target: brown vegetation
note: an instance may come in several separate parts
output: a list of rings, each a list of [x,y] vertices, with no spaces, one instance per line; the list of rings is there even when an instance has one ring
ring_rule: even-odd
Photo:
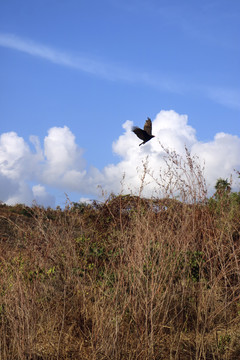
[[[18,205],[14,207],[0,205],[0,359],[78,359],[82,360],[163,359],[223,359],[236,360],[240,358],[240,208],[239,201],[233,201],[228,191],[226,197],[214,198],[209,201],[188,204],[172,199],[144,199],[132,196],[112,196],[102,204],[96,202],[91,205],[69,203],[64,210],[43,209],[37,206],[30,208]]]

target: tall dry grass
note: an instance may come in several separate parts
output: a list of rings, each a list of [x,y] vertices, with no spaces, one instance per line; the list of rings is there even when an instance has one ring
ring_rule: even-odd
[[[0,359],[79,359],[83,360],[124,359],[213,359],[236,360],[240,358],[240,226],[239,221],[240,207],[225,201],[221,204],[221,199],[213,205],[207,201],[204,181],[195,160],[187,153],[185,160],[175,162],[175,179],[172,183],[180,192],[181,200],[188,195],[192,201],[179,201],[166,195],[164,199],[144,199],[132,196],[112,196],[103,204],[84,205],[68,204],[64,210],[44,209],[34,205],[31,209],[22,207],[9,208],[2,206],[1,227],[3,231],[0,246]],[[173,153],[168,153],[169,162],[173,160]]]

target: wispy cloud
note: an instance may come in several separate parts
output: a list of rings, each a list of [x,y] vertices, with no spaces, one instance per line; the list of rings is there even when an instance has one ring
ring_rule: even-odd
[[[0,33],[0,46],[6,47],[26,53],[30,55],[42,58],[56,64],[77,69],[86,72],[98,75],[102,75],[107,76],[106,69],[104,65],[89,58],[79,57],[75,57],[72,55],[38,43],[32,41],[27,39],[24,39],[12,34],[6,34]]]
[[[227,88],[219,87],[208,87],[207,89],[206,87],[207,96],[216,102],[225,106],[233,108],[240,110],[240,90],[238,89]]]
[[[16,50],[45,60],[59,65],[75,69],[79,71],[87,73],[113,81],[121,81],[130,83],[146,85],[168,93],[183,94],[189,94],[192,92],[197,92],[203,96],[208,98],[227,107],[239,109],[239,90],[220,87],[216,87],[209,85],[194,85],[186,81],[179,81],[172,78],[169,74],[165,75],[160,73],[156,74],[145,71],[139,71],[126,67],[117,65],[113,63],[94,59],[90,57],[80,56],[76,56],[68,52],[56,49],[12,34],[0,33],[0,46]]]
[[[91,57],[75,56],[70,53],[58,50],[52,47],[46,46],[36,42],[16,36],[17,35],[0,33],[0,46],[6,47],[29,54],[29,55],[44,59],[58,65],[73,68],[80,71],[98,76],[113,81],[117,80],[132,83],[138,83],[150,86],[166,91],[176,93],[182,93],[182,88],[174,81],[164,75],[156,75],[146,72],[133,70],[122,65],[122,67],[106,61],[97,61]]]

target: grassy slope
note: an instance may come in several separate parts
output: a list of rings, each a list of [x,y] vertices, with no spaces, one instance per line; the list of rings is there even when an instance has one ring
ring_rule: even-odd
[[[113,196],[102,205],[82,206],[71,204],[63,210],[46,210],[36,206],[31,208],[0,206],[0,359],[181,359],[240,359],[240,206],[224,200],[202,205],[187,205],[175,200],[147,200],[129,196]]]

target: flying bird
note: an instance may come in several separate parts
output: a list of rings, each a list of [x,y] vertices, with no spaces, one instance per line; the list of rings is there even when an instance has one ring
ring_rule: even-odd
[[[147,119],[144,126],[144,130],[143,130],[138,127],[132,127],[132,131],[142,140],[144,141],[138,145],[141,146],[143,144],[144,144],[150,140],[155,136],[153,135],[152,134],[152,122],[150,118],[147,118]]]

